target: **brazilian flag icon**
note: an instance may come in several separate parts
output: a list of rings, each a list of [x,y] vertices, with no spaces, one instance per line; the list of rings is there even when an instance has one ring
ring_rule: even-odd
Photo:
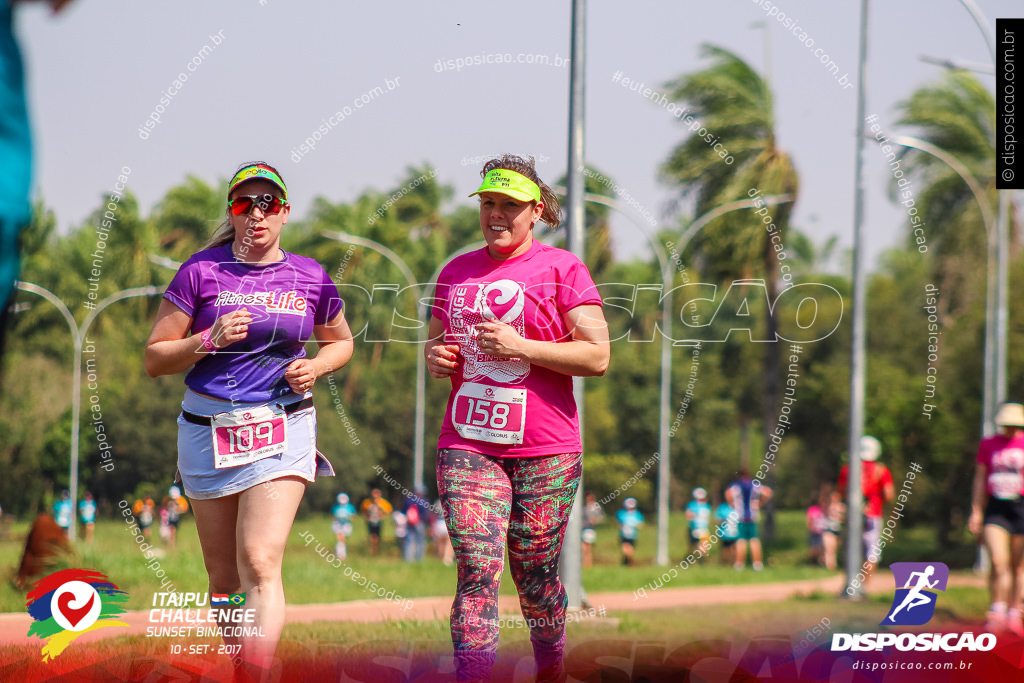
[[[240,606],[245,604],[245,594],[231,594],[229,599],[229,603],[236,606]]]

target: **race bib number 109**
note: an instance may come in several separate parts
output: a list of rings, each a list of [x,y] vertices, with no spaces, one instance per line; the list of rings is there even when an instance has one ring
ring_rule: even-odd
[[[452,413],[453,424],[457,432],[464,438],[503,444],[522,444],[525,428],[526,390],[503,387],[495,387],[482,384],[467,382],[462,385],[456,395]]]
[[[215,468],[220,469],[245,465],[270,456],[285,452],[287,448],[287,415],[280,406],[264,406],[256,408],[244,409],[214,415],[211,419],[215,462]]]

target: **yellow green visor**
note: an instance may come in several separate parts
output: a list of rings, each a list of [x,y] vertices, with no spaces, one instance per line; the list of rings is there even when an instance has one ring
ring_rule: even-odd
[[[541,201],[540,187],[534,182],[522,174],[506,169],[495,169],[487,173],[479,189],[468,196],[473,196],[485,192],[494,192],[507,195],[521,201]]]

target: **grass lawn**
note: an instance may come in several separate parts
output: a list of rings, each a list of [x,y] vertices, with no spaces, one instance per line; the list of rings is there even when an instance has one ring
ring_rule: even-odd
[[[99,520],[92,545],[78,541],[75,556],[64,558],[56,568],[75,567],[98,569],[129,594],[128,609],[141,609],[152,606],[154,592],[171,590],[206,592],[207,579],[193,518],[188,514],[181,523],[176,549],[170,552],[159,539],[153,540],[159,565],[150,567],[121,520]],[[328,515],[301,518],[295,522],[285,556],[283,572],[288,601],[293,604],[334,602],[372,598],[369,593],[317,554],[317,546],[332,554],[335,546]],[[827,570],[805,564],[806,538],[803,511],[780,511],[777,516],[778,537],[767,549],[765,572],[738,572],[718,564],[714,554],[707,564],[693,567],[671,582],[671,587],[771,582],[827,577]],[[369,557],[365,524],[356,519],[347,565],[389,590],[406,597],[453,595],[457,572],[430,555],[418,565],[402,562],[390,526],[385,526],[381,557]],[[637,566],[621,567],[616,526],[608,521],[598,531],[594,567],[583,570],[584,585],[590,593],[614,591],[632,592],[664,572],[653,563],[656,550],[656,531],[651,524],[642,529],[636,549]],[[944,560],[953,567],[969,565],[974,552],[969,545],[940,553],[933,548],[930,528],[899,529],[898,542],[883,561],[910,560]],[[9,579],[16,572],[28,524],[15,522],[7,539],[0,541],[0,565]],[[688,555],[685,517],[675,512],[670,521],[670,554],[673,565]],[[24,612],[26,595],[8,580],[0,583],[0,612]],[[501,588],[502,595],[515,595],[515,588],[506,566]],[[170,583],[162,589],[158,569]],[[304,534],[315,538],[308,546],[302,538]]]

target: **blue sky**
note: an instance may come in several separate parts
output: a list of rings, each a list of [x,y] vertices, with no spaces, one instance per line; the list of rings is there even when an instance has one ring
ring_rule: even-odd
[[[55,18],[42,6],[20,6],[17,21],[26,62],[37,150],[36,186],[57,213],[61,231],[81,223],[112,188],[123,166],[132,168],[128,185],[147,210],[190,172],[212,183],[226,178],[240,161],[261,158],[278,165],[287,181],[296,216],[305,217],[315,197],[348,202],[365,190],[395,188],[409,164],[430,164],[443,182],[456,186],[456,204],[477,187],[479,164],[467,159],[504,151],[535,154],[542,177],[552,182],[566,171],[568,68],[553,63],[569,54],[569,3],[520,2],[513,11],[478,2],[415,3],[254,0],[210,3],[188,0],[165,4],[79,0]],[[838,234],[842,247],[851,245],[856,88],[843,88],[807,47],[754,0],[652,1],[637,4],[589,2],[586,71],[586,157],[664,226],[677,222],[667,210],[675,194],[657,179],[657,169],[687,132],[669,112],[611,79],[616,72],[656,89],[678,75],[704,67],[698,46],[708,42],[735,52],[760,70],[765,66],[765,32],[750,25],[766,20],[780,146],[792,155],[802,183],[793,223],[819,241]],[[991,59],[981,32],[958,0],[907,0],[872,4],[867,108],[886,131],[896,131],[894,106],[916,88],[941,78],[942,68],[919,61],[921,55],[988,63]],[[781,0],[778,10],[799,21],[808,37],[856,82],[859,1]],[[886,199],[887,166],[877,146],[866,147],[868,252],[873,263],[882,249],[904,244],[905,214]],[[627,219],[613,217],[615,253],[622,259],[645,251],[645,241]],[[996,18],[1022,14],[1019,1],[979,0],[993,31]],[[146,140],[138,132],[170,88],[175,89]],[[299,157],[295,152],[322,125],[328,126],[313,150]],[[449,61],[479,58],[480,64],[445,69]],[[379,85],[384,93],[357,107],[354,103]],[[173,85],[181,71],[188,81]],[[994,77],[980,77],[992,88]]]

